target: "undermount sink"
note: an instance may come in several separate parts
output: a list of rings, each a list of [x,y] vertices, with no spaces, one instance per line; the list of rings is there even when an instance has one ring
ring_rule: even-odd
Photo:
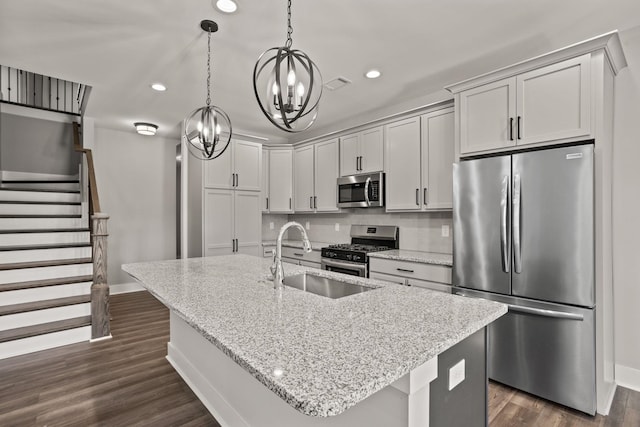
[[[285,286],[293,287],[301,290],[334,299],[343,297],[372,290],[377,288],[367,287],[355,284],[349,283],[334,279],[327,278],[307,273],[303,273],[286,277],[282,280]]]

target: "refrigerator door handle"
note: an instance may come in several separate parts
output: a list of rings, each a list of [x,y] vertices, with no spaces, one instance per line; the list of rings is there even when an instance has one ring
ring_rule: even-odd
[[[513,206],[512,213],[513,211],[512,232],[513,237],[514,267],[514,273],[522,273],[521,240],[521,231],[520,227],[521,217],[520,219],[521,211],[521,179],[520,174],[515,174],[514,178],[512,202]]]
[[[509,274],[510,268],[510,264],[509,249],[507,231],[508,198],[509,190],[509,176],[504,176],[502,182],[502,187],[500,205],[501,212],[500,221],[500,241],[502,256],[502,271]]]
[[[509,311],[519,313],[536,315],[546,317],[569,320],[575,320],[582,321],[584,320],[584,316],[580,314],[570,313],[529,307],[524,306],[520,306],[508,304]]]

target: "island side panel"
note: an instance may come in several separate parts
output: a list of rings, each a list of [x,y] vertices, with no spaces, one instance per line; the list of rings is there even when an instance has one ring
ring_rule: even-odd
[[[350,427],[364,425],[371,427],[410,427],[410,394],[402,392],[396,387],[388,386],[338,415],[329,417],[318,417],[308,416],[297,411],[274,392],[267,388],[172,311],[170,316],[171,334],[167,358],[176,370],[222,426],[325,427]],[[429,402],[429,388],[427,384],[421,395],[422,402]],[[431,366],[435,365],[435,359],[426,363]],[[428,427],[428,421],[420,427]]]

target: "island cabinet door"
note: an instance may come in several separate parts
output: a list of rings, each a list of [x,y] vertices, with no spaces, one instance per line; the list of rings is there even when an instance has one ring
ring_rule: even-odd
[[[204,193],[203,231],[204,229],[203,250],[204,256],[226,255],[232,253],[235,245],[233,224],[234,220],[234,190],[212,189],[206,189]]]

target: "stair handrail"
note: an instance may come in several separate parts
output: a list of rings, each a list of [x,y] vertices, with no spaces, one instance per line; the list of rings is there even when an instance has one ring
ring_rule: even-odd
[[[95,174],[92,150],[83,147],[80,136],[80,123],[73,122],[74,151],[84,153],[87,164],[87,170],[89,194],[89,205],[90,209],[93,270],[93,278],[91,288],[91,316],[92,340],[110,338],[109,287],[107,280],[107,225],[108,215],[101,211]]]

